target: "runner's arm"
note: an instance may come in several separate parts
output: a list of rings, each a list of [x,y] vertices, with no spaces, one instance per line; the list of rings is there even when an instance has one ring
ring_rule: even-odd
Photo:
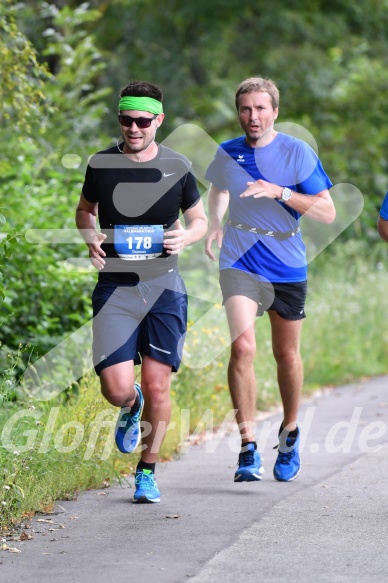
[[[303,194],[293,191],[290,198],[285,204],[300,214],[322,223],[329,224],[335,220],[336,214],[335,206],[328,189],[325,189],[314,195],[309,195]],[[280,201],[284,187],[262,180],[258,180],[254,182],[248,182],[248,187],[240,196],[241,198],[253,196],[253,198],[270,197]]]
[[[107,235],[97,231],[96,224],[96,219],[98,212],[98,203],[92,203],[86,200],[86,199],[82,192],[80,198],[76,211],[76,224],[89,249],[89,255],[92,264],[96,269],[101,270],[105,264],[103,257],[107,254],[101,249],[101,245]]]
[[[185,225],[185,229],[178,218],[175,222],[173,230],[169,230],[165,234],[164,246],[168,253],[172,255],[179,254],[185,247],[193,244],[203,238],[207,230],[207,219],[201,198],[194,206],[184,211],[183,216]]]
[[[227,210],[229,203],[229,191],[225,190],[220,190],[211,183],[208,194],[208,203],[210,222],[209,231],[205,243],[205,254],[211,259],[215,261],[216,258],[212,250],[213,241],[216,241],[219,249],[222,247],[223,233],[222,220]]]
[[[384,241],[388,242],[388,220],[383,219],[380,215],[377,224],[378,232],[380,236]]]

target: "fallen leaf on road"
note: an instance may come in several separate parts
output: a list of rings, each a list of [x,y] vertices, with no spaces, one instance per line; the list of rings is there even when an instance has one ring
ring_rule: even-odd
[[[21,550],[18,549],[14,547],[10,548],[8,548],[8,551],[14,553],[21,553]]]
[[[25,531],[23,531],[20,535],[19,540],[22,541],[26,540],[30,540],[34,537],[29,533],[28,533]]]
[[[48,519],[37,519],[37,522],[47,523],[50,524],[54,524],[53,521],[54,520]]]
[[[176,519],[180,517],[180,515],[178,514],[175,514],[171,515],[166,515],[166,518],[172,519]]]
[[[54,509],[54,504],[52,503],[50,503],[36,512],[39,514],[49,514],[53,513]]]

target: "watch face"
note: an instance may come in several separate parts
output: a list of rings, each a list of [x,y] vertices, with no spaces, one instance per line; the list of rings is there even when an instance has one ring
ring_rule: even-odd
[[[282,196],[281,198],[286,201],[290,199],[291,195],[291,190],[288,188],[284,188],[282,192]]]

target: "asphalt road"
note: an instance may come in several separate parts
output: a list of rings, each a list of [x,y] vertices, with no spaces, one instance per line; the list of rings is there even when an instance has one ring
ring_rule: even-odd
[[[131,503],[133,487],[117,487],[84,493],[75,501],[61,502],[56,508],[58,515],[36,517],[33,521],[33,539],[7,543],[22,552],[0,551],[0,583],[68,583],[72,582],[105,583],[116,581],[156,583],[204,583],[242,581],[246,582],[331,583],[386,583],[388,579],[386,560],[388,537],[388,435],[387,424],[388,402],[388,377],[361,381],[354,384],[322,392],[303,404],[300,417],[302,428],[302,472],[292,483],[277,483],[272,476],[277,430],[281,419],[278,412],[258,423],[257,436],[266,472],[261,482],[234,484],[233,479],[237,457],[238,436],[234,427],[222,437],[218,435],[192,447],[176,461],[158,465],[157,480],[162,496],[161,504],[137,506]]]

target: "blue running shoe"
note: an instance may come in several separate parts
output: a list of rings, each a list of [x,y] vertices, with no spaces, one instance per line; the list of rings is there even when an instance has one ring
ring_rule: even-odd
[[[298,427],[298,433],[296,437],[290,437],[285,434],[284,430],[279,436],[278,455],[274,466],[273,473],[276,480],[288,482],[294,480],[299,474],[301,467],[299,452],[300,435],[300,431]]]
[[[160,491],[159,491],[152,471],[147,469],[137,470],[135,477],[135,484],[136,490],[133,499],[133,503],[156,503],[160,502]]]
[[[238,467],[235,473],[234,480],[236,482],[243,482],[258,481],[262,479],[262,473],[264,473],[264,468],[262,467],[260,454],[255,449],[253,444],[247,444],[247,450],[239,454]]]
[[[134,451],[138,445],[141,437],[140,422],[144,405],[144,399],[141,390],[140,385],[135,384],[135,389],[138,393],[140,401],[140,406],[138,412],[132,416],[129,408],[123,407],[120,412],[116,425],[115,434],[115,439],[118,449],[123,453],[130,453]]]

